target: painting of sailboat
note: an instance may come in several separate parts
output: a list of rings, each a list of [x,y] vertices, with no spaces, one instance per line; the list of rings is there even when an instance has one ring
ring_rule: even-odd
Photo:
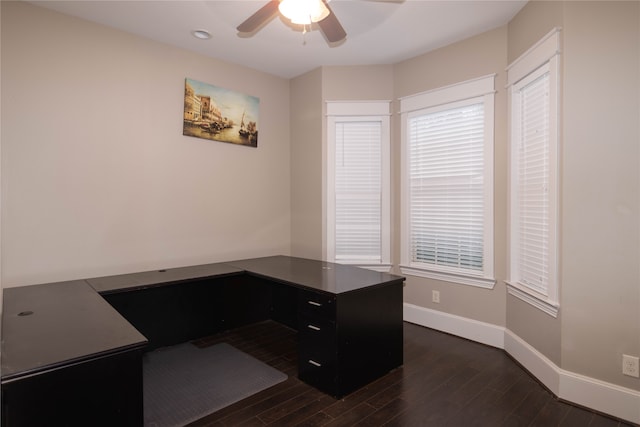
[[[191,79],[186,77],[184,98],[183,135],[246,146],[257,147],[258,139],[258,128],[259,98],[218,87]]]

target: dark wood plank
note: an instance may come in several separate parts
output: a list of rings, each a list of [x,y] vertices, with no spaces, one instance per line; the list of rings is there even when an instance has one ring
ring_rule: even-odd
[[[333,427],[350,426],[355,424],[361,420],[367,417],[375,412],[375,408],[372,407],[365,402],[363,402],[353,408],[349,411],[345,412],[336,418],[332,421],[326,424],[327,427]]]
[[[571,408],[571,406],[555,399],[548,402],[539,412],[530,425],[535,427],[540,426],[540,427],[554,425],[560,425],[563,420]]]
[[[408,409],[408,403],[400,398],[396,398],[385,405],[379,408],[373,413],[354,425],[363,427],[366,426],[380,426],[385,424],[394,418],[395,418],[398,413],[402,413]]]
[[[206,417],[191,425],[192,427],[247,426],[390,426],[406,427],[411,426],[491,426],[516,427],[545,426],[628,426],[619,421],[558,400],[503,351],[409,323],[404,323],[404,365],[342,399],[337,400],[316,390],[297,379],[296,331],[271,321],[266,321],[198,340],[198,344],[204,346],[226,341],[240,349],[288,374],[288,380]]]
[[[565,427],[578,427],[589,426],[593,418],[594,414],[580,409],[575,407],[571,407],[567,415],[560,424],[560,426]]]

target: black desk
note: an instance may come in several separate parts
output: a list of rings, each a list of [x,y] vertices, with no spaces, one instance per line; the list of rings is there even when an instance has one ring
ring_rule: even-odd
[[[14,426],[81,425],[82,421],[101,419],[105,425],[142,425],[142,350],[148,341],[107,303],[84,280],[5,289],[3,299],[2,332],[2,425],[6,427]],[[120,424],[125,419],[129,424]]]
[[[97,278],[52,284],[6,289],[4,295],[2,358],[2,417],[4,426],[39,425],[85,425],[87,418],[107,426],[142,425],[142,380],[141,359],[143,350],[186,341],[257,321],[271,318],[298,330],[299,378],[334,397],[342,397],[402,364],[402,277],[341,265],[290,257],[272,257]]]

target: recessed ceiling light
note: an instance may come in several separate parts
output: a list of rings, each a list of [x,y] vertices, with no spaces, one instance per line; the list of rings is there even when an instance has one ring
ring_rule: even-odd
[[[193,30],[192,33],[193,36],[199,39],[206,40],[211,38],[211,34],[206,30],[202,29],[197,29],[199,30]]]

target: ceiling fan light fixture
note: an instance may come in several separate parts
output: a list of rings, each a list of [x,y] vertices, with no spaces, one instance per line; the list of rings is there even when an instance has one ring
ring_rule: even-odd
[[[294,24],[309,25],[312,23],[319,22],[328,16],[330,12],[322,0],[281,0],[281,1],[278,7],[281,13]]]

